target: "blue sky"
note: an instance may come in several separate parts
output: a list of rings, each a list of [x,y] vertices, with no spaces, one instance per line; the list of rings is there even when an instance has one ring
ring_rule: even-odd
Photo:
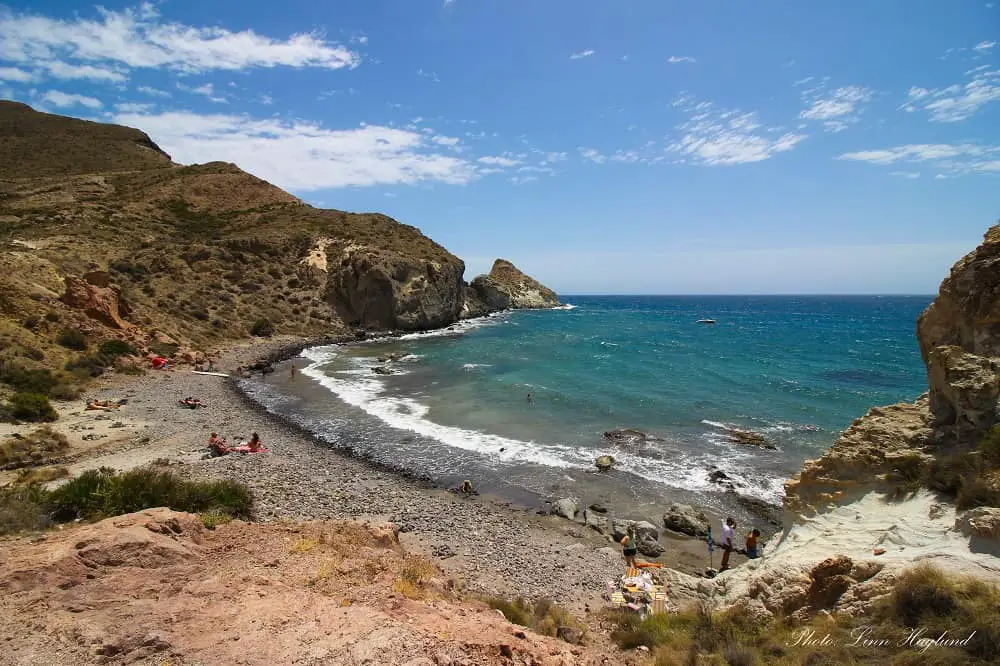
[[[932,293],[955,259],[974,247],[1000,208],[1000,0],[768,2],[633,0],[405,0],[241,2],[77,3],[34,0],[0,4],[0,97],[18,99],[46,111],[126,124],[143,129],[179,162],[231,161],[316,205],[356,211],[380,211],[419,228],[465,260],[469,279],[502,255],[562,293]]]

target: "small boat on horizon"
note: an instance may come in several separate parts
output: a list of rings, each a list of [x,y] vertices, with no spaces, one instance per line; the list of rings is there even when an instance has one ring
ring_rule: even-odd
[[[717,324],[716,320],[712,319],[700,319],[696,321],[696,323],[701,324]]]

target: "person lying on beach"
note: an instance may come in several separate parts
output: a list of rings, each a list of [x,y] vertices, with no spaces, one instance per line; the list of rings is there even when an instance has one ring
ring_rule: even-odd
[[[189,408],[194,409],[205,406],[199,399],[190,396],[178,402],[182,405]]]
[[[89,399],[86,404],[86,410],[101,410],[108,411],[119,408],[121,405],[126,404],[124,400],[116,401],[118,402],[105,400]]]

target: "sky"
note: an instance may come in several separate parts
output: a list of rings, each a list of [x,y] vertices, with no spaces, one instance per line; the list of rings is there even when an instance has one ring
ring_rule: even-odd
[[[0,97],[24,101],[39,110],[142,128],[179,164],[230,161],[317,206],[362,212],[378,210],[419,229],[466,261],[466,279],[488,270],[494,258],[505,257],[562,294],[629,294],[934,293],[954,261],[975,247],[1000,210],[1000,0],[839,0],[835,2],[698,0],[367,0],[261,2],[228,0],[90,4],[49,0],[0,3]]]

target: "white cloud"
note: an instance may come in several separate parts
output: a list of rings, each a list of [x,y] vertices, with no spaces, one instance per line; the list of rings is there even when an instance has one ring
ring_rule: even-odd
[[[997,45],[997,41],[982,41],[972,48],[974,50],[980,52],[988,51],[993,48]]]
[[[458,146],[460,142],[460,139],[456,137],[450,137],[441,135],[437,135],[432,137],[432,141],[436,144],[451,147]]]
[[[187,112],[172,112],[152,115],[123,113],[115,116],[115,122],[143,129],[176,160],[182,163],[200,163],[217,160],[234,162],[249,172],[285,188],[302,192],[327,188],[436,182],[464,184],[482,175],[475,164],[452,155],[445,155],[435,152],[435,145],[420,133],[374,125],[345,130],[331,130],[307,121],[285,121],[274,118],[259,120],[244,116],[219,114],[203,115]]]
[[[136,8],[119,12],[98,8],[99,18],[90,20],[79,17],[63,20],[30,13],[0,12],[0,52],[6,60],[18,63],[44,64],[59,61],[118,64],[133,68],[165,68],[190,73],[214,70],[240,70],[255,67],[312,67],[335,69],[357,66],[360,62],[358,54],[342,46],[329,42],[315,34],[298,33],[283,40],[260,35],[250,30],[235,32],[219,27],[197,27],[161,20],[152,4],[145,3]]]
[[[992,102],[1000,101],[1000,70],[996,69],[991,70],[987,67],[977,67],[965,73],[971,78],[965,85],[955,84],[942,88],[932,89],[913,87],[909,90],[907,101],[901,108],[909,112],[923,110],[928,112],[932,121],[950,123],[964,120],[972,116],[982,107]]]
[[[88,65],[73,65],[60,61],[45,62],[45,67],[50,76],[59,79],[83,79],[101,82],[122,83],[128,79],[124,74],[116,70]]]
[[[576,60],[586,58],[591,56],[595,54],[595,51],[591,49],[588,49],[583,51],[571,54],[569,57],[572,60]]]
[[[139,92],[151,96],[168,98],[172,96],[169,92],[150,87],[151,86],[139,86],[135,89]]]
[[[797,80],[793,83],[793,87],[797,87],[801,85],[804,85],[814,80],[814,76],[808,76],[801,79]]]
[[[860,86],[844,86],[827,93],[824,84],[803,92],[803,99],[809,106],[798,115],[802,119],[822,121],[826,130],[832,132],[838,132],[847,129],[850,124],[858,122],[860,114],[863,110],[864,105],[870,102],[874,95],[874,91],[868,88]]]
[[[228,100],[217,94],[212,83],[206,83],[197,87],[188,86],[179,82],[175,85],[179,89],[186,92],[202,95],[206,97],[211,101],[217,103],[228,103]]]
[[[436,83],[440,82],[439,76],[434,72],[430,72],[426,71],[421,68],[417,70],[417,75],[422,78],[425,78],[431,80]]]
[[[763,161],[778,153],[792,150],[806,135],[787,132],[775,138],[769,137],[757,130],[763,129],[755,112],[746,113],[736,110],[717,109],[710,101],[699,102],[689,95],[682,95],[672,104],[689,114],[689,119],[676,128],[684,132],[680,138],[670,143],[667,148],[668,152],[679,154],[682,160],[707,165],[732,165]]]
[[[955,175],[971,173],[1000,173],[1000,146],[983,146],[971,143],[961,144],[909,144],[886,149],[861,151],[842,154],[837,159],[841,160],[865,162],[878,165],[913,164],[929,164],[946,173]]]
[[[0,81],[8,81],[22,83],[30,82],[35,80],[35,76],[31,73],[15,67],[0,67]]]
[[[916,179],[920,178],[920,172],[897,171],[893,171],[888,174],[894,176],[901,177],[909,179]]]
[[[154,108],[156,105],[149,103],[142,103],[128,102],[126,103],[119,103],[114,105],[117,111],[124,113],[141,113],[146,112]]]
[[[478,158],[477,162],[485,165],[497,167],[515,167],[523,162],[520,160],[505,156],[486,156]]]
[[[696,59],[692,57],[686,56],[670,56],[666,61],[671,64],[686,63],[695,63]]]
[[[95,98],[82,95],[65,93],[60,91],[48,91],[41,96],[40,100],[61,108],[79,105],[92,109],[97,109],[102,107],[102,103]]]
[[[607,157],[602,154],[596,149],[579,147],[578,150],[581,156],[585,159],[598,164],[603,164],[607,161]]]

